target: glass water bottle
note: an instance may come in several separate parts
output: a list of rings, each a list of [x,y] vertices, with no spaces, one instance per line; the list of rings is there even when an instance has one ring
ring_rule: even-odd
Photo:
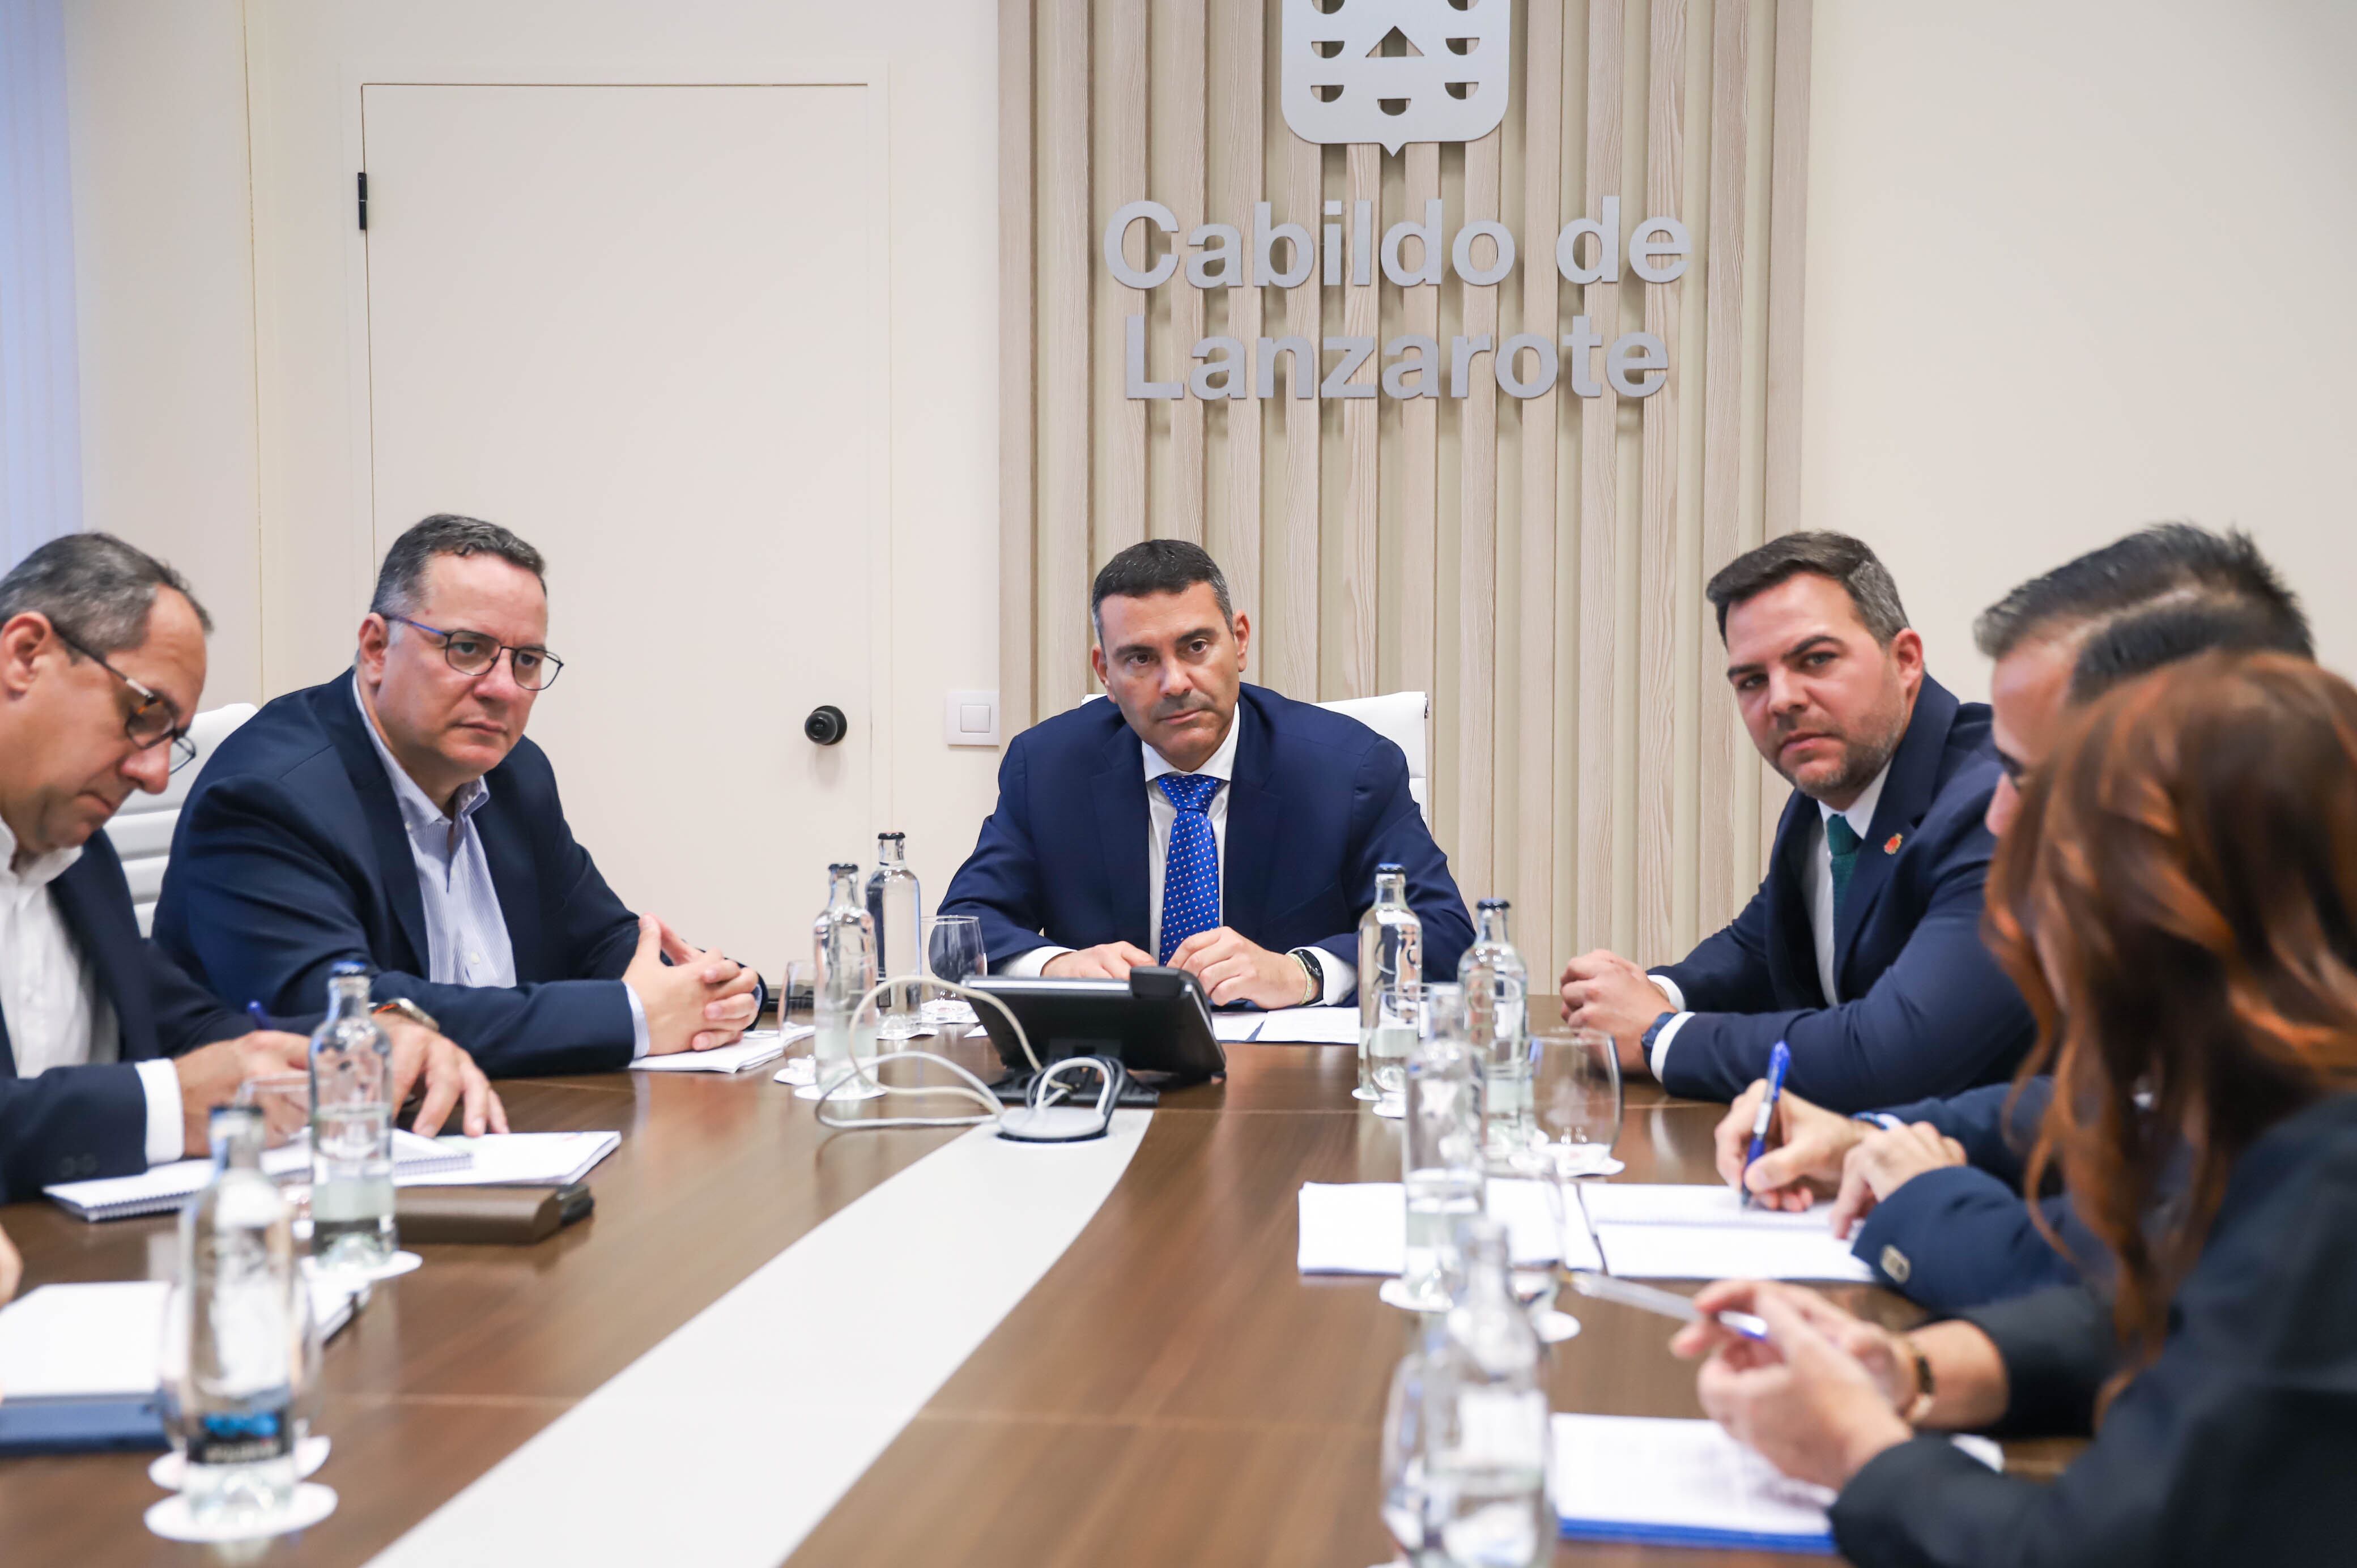
[[[371,1273],[392,1262],[397,1250],[392,1154],[393,1079],[390,1041],[371,1014],[371,977],[365,965],[347,960],[331,969],[328,1015],[311,1037],[309,1053],[313,1252],[322,1268]]]
[[[1477,906],[1477,939],[1459,961],[1458,981],[1466,995],[1470,1038],[1483,1079],[1483,1156],[1493,1172],[1504,1172],[1529,1141],[1532,1126],[1526,966],[1507,938],[1509,901],[1487,897]]]
[[[186,1458],[182,1490],[196,1522],[235,1530],[284,1515],[296,1484],[296,1418],[310,1366],[308,1289],[297,1267],[288,1206],[259,1165],[264,1130],[259,1109],[232,1105],[213,1110],[210,1125],[215,1167],[210,1183],[182,1208],[178,1228],[180,1277],[168,1300],[162,1359],[165,1412]]]
[[[1452,1410],[1426,1423],[1426,1519],[1437,1538],[1438,1560],[1463,1568],[1533,1568],[1552,1559],[1557,1528],[1546,1490],[1552,1423],[1540,1371],[1541,1347],[1527,1314],[1512,1294],[1506,1230],[1498,1222],[1483,1217],[1467,1227],[1464,1289],[1448,1315],[1440,1375],[1430,1380],[1454,1404]]]
[[[878,834],[877,864],[866,883],[866,903],[877,937],[877,980],[921,974],[925,968],[919,940],[921,904],[919,880],[906,860],[905,833],[888,831]],[[920,1032],[920,986],[893,985],[879,1000],[881,1038],[906,1039]]]
[[[1423,986],[1422,1033],[1408,1064],[1403,1126],[1403,1174],[1405,1210],[1405,1291],[1415,1310],[1445,1311],[1462,1279],[1462,1247],[1466,1227],[1482,1213],[1485,1195],[1479,1069],[1469,1041],[1463,992],[1455,985]]]
[[[1359,926],[1358,998],[1360,1013],[1358,1080],[1352,1098],[1372,1101],[1382,1100],[1384,1090],[1376,1083],[1380,1011],[1385,987],[1399,984],[1418,984],[1421,981],[1421,924],[1406,899],[1405,869],[1400,865],[1386,863],[1377,867],[1374,902],[1362,917]],[[1406,1041],[1401,1040],[1403,1058]]]
[[[858,866],[839,862],[829,866],[829,900],[814,925],[813,1054],[819,1087],[828,1087],[848,1074],[854,1051],[856,1017],[861,1000],[876,983],[877,951],[876,920],[860,904],[857,889]]]

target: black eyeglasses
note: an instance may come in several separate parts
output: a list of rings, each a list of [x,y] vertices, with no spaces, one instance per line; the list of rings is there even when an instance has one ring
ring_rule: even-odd
[[[176,705],[167,698],[113,666],[108,660],[52,623],[51,629],[69,649],[95,662],[128,688],[140,699],[124,719],[124,735],[142,751],[167,742],[171,747],[170,772],[176,773],[196,759],[197,752]]]
[[[553,684],[565,662],[543,648],[503,645],[488,635],[469,630],[443,630],[410,618],[397,615],[390,618],[441,639],[447,661],[456,671],[473,677],[490,672],[503,650],[509,653],[511,676],[518,687],[536,693]]]

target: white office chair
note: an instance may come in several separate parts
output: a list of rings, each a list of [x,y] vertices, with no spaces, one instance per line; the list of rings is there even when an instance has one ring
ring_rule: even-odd
[[[1328,702],[1318,705],[1359,721],[1401,747],[1405,757],[1411,780],[1411,794],[1428,822],[1428,725],[1431,706],[1426,692],[1404,692],[1371,697]]]
[[[1428,774],[1430,703],[1426,692],[1405,692],[1364,698],[1341,700],[1317,705],[1354,719],[1399,746],[1405,757],[1411,779],[1411,795],[1429,823]],[[1100,700],[1105,693],[1092,692],[1083,701]]]
[[[189,737],[196,749],[197,758],[173,775],[165,792],[156,795],[135,791],[105,830],[123,862],[142,936],[150,934],[178,818],[188,792],[212,751],[223,739],[259,710],[252,703],[233,703],[199,714],[190,725]]]

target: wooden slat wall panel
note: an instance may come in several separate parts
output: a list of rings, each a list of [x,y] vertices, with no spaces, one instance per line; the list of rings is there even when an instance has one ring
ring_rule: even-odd
[[[1104,268],[1092,238],[1091,276],[1096,292],[1093,320],[1103,350],[1092,355],[1094,456],[1092,494],[1096,523],[1091,562],[1092,571],[1116,552],[1146,537],[1147,482],[1147,404],[1124,396],[1122,350],[1125,317],[1150,310],[1146,293],[1121,285]],[[1099,234],[1114,210],[1147,185],[1146,102],[1147,13],[1138,0],[1095,0],[1092,22],[1092,118],[1093,143],[1092,236]],[[1132,225],[1123,249],[1132,266],[1146,264],[1145,225]]]
[[[1670,952],[1677,942],[1674,828],[1680,703],[1675,663],[1678,546],[1679,390],[1674,374],[1643,403],[1639,712],[1641,715],[1637,800],[1637,951]],[[1684,208],[1685,55],[1685,0],[1652,0],[1650,25],[1646,214],[1678,214]],[[1647,330],[1664,341],[1672,366],[1679,360],[1683,278],[1644,287]]]
[[[1456,858],[1458,881],[1470,901],[1489,895],[1495,886],[1494,833],[1497,774],[1494,669],[1496,654],[1497,385],[1490,371],[1492,355],[1475,356],[1458,408],[1458,648]],[[1465,146],[1464,223],[1499,219],[1503,127]],[[1463,336],[1497,341],[1499,287],[1460,284]],[[1476,261],[1487,255],[1485,244],[1475,249]]]
[[[1153,57],[1155,75],[1172,77],[1169,97],[1175,110],[1171,124],[1154,126],[1148,148],[1159,159],[1168,145],[1168,166],[1175,170],[1175,182],[1157,194],[1177,215],[1179,232],[1174,246],[1206,218],[1206,0],[1155,0],[1157,51]],[[1171,403],[1168,459],[1171,471],[1171,513],[1158,532],[1200,544],[1205,540],[1205,404],[1190,396]],[[1169,291],[1172,351],[1165,375],[1181,376],[1189,367],[1187,352],[1205,333],[1205,292],[1185,285]]]
[[[1749,0],[1717,0],[1712,41],[1712,125],[1709,145],[1710,198],[1704,284],[1706,290],[1706,349],[1703,519],[1703,571],[1713,574],[1740,552],[1742,521],[1741,454],[1743,273],[1749,27]],[[1755,822],[1742,791],[1734,787],[1738,768],[1756,766],[1724,677],[1716,613],[1706,606],[1699,666],[1701,728],[1699,772],[1704,780],[1725,780],[1725,787],[1703,791],[1698,833],[1699,906],[1701,923],[1707,929],[1733,916],[1751,889],[1741,883]]]
[[[1328,153],[1296,138],[1279,112],[1281,6],[1274,0],[1002,0],[1005,373],[1002,700],[1010,725],[1062,710],[1085,692],[1086,578],[1096,560],[1147,532],[1203,541],[1258,628],[1252,677],[1304,699],[1417,688],[1434,694],[1434,820],[1467,896],[1508,895],[1534,974],[1549,980],[1571,952],[1620,940],[1643,962],[1673,958],[1740,907],[1757,865],[1757,768],[1720,674],[1719,639],[1696,581],[1740,552],[1748,534],[1795,527],[1810,0],[1520,0],[1508,124],[1448,158],[1432,144]],[[1149,196],[1171,207],[1184,231],[1209,220],[1251,233],[1255,200],[1322,238],[1325,199],[1375,205],[1371,239],[1445,193],[1449,228],[1499,217],[1516,236],[1522,268],[1504,286],[1410,286],[1317,281],[1275,295],[1251,285],[1198,292],[1180,277],[1148,295],[1114,285],[1095,250],[1103,222],[1120,203]],[[1446,382],[1449,333],[1490,337],[1463,400],[1230,400],[1143,403],[1119,396],[1123,317],[1153,319],[1149,371],[1183,378],[1195,338],[1415,333],[1439,339]],[[1588,365],[1604,395],[1572,396],[1568,364],[1555,391],[1500,413],[1494,344],[1587,316],[1609,341],[1622,328],[1622,306],[1670,348],[1671,381],[1633,412],[1639,434],[1625,449],[1600,351]],[[1563,220],[1599,215],[1606,196],[1620,198],[1622,242],[1645,216],[1684,213],[1697,251],[1681,282],[1565,285],[1547,263]],[[1380,355],[1354,377],[1379,382]]]
[[[1400,675],[1403,689],[1433,692],[1437,684],[1437,400],[1420,397],[1405,401],[1400,414],[1402,445],[1400,509],[1404,580],[1401,585]],[[1405,212],[1420,221],[1427,201],[1441,197],[1438,147],[1434,144],[1413,144],[1405,149]],[[1438,325],[1439,287],[1417,286],[1403,290],[1405,333],[1434,338]]]
[[[1336,697],[1377,695],[1380,596],[1378,398],[1367,397],[1344,402],[1342,414],[1346,478],[1342,526],[1345,532],[1343,558],[1344,655]],[[1356,223],[1357,202],[1369,202],[1374,233],[1380,234],[1382,149],[1372,144],[1348,148],[1344,220],[1346,236]],[[1349,283],[1344,295],[1343,334],[1372,338],[1379,328],[1380,274],[1370,267],[1368,284]],[[1353,375],[1352,383],[1374,387],[1379,374],[1379,357],[1370,357]]]
[[[1038,555],[1039,561],[1038,713],[1051,715],[1078,703],[1088,691],[1086,592],[1090,575],[1091,367],[1090,282],[1100,264],[1089,220],[1089,18],[1087,0],[1040,0],[1039,32],[1039,499]]]
[[[1765,481],[1765,532],[1770,538],[1801,527],[1801,409],[1812,0],[1783,0],[1776,11],[1770,188]]]
[[[1276,391],[1282,395],[1285,458],[1283,503],[1269,531],[1264,670],[1271,685],[1306,700],[1318,700],[1318,649],[1321,403],[1315,398],[1297,398],[1290,381],[1294,362],[1288,358]],[[1275,196],[1280,221],[1289,219],[1316,236],[1322,222],[1322,148],[1292,135],[1278,120],[1271,125],[1281,188]],[[1312,283],[1284,292],[1284,334],[1322,344],[1321,289]],[[1313,386],[1319,371],[1308,371]]]
[[[1002,734],[1011,735],[1031,725],[1035,712],[1035,659],[1036,532],[1030,524],[1037,503],[1035,430],[1035,151],[1033,138],[1033,0],[1002,0],[1000,10],[1001,98],[999,108],[1001,207],[999,248],[1002,351],[1000,361],[1000,610],[998,637]]]
[[[1264,118],[1265,83],[1265,7],[1261,0],[1214,0],[1221,7],[1216,78],[1216,184],[1211,188],[1213,219],[1250,231],[1252,206],[1265,188]],[[1228,399],[1208,416],[1223,423],[1223,448],[1218,465],[1222,527],[1207,526],[1206,544],[1229,579],[1234,607],[1258,624],[1262,608],[1264,424],[1259,402]],[[1226,314],[1223,333],[1249,348],[1261,333],[1263,297],[1257,287],[1233,286],[1220,291]]]
[[[1606,383],[1599,397],[1582,400],[1579,541],[1579,654],[1577,880],[1575,951],[1609,945],[1618,895],[1612,870],[1618,826],[1615,818],[1617,644],[1619,625],[1617,396]],[[1598,215],[1605,197],[1622,195],[1623,0],[1589,0],[1586,213]],[[1581,312],[1609,341],[1618,330],[1619,285],[1601,281],[1583,286]],[[1601,380],[1603,354],[1598,353],[1594,373]]]
[[[1557,875],[1555,839],[1556,694],[1551,683],[1555,660],[1557,426],[1565,391],[1554,390],[1521,403],[1520,581],[1499,583],[1500,601],[1519,600],[1518,660],[1521,676],[1512,843],[1501,847],[1501,886],[1510,886],[1516,904],[1514,929],[1519,946],[1544,961],[1555,950],[1553,908]],[[1529,254],[1523,271],[1523,330],[1548,335],[1558,317],[1560,275],[1535,247],[1549,246],[1562,221],[1562,123],[1564,91],[1564,0],[1527,0],[1525,46],[1523,186],[1520,233]],[[1548,966],[1534,964],[1534,978],[1544,982]]]

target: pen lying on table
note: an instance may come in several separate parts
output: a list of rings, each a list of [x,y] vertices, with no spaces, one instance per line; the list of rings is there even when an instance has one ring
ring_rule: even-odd
[[[1586,1270],[1572,1270],[1567,1272],[1574,1289],[1581,1294],[1625,1305],[1662,1316],[1691,1322],[1701,1321],[1706,1317],[1743,1337],[1763,1342],[1770,1338],[1767,1323],[1753,1314],[1730,1311],[1704,1315],[1690,1298],[1664,1290],[1618,1279]]]

